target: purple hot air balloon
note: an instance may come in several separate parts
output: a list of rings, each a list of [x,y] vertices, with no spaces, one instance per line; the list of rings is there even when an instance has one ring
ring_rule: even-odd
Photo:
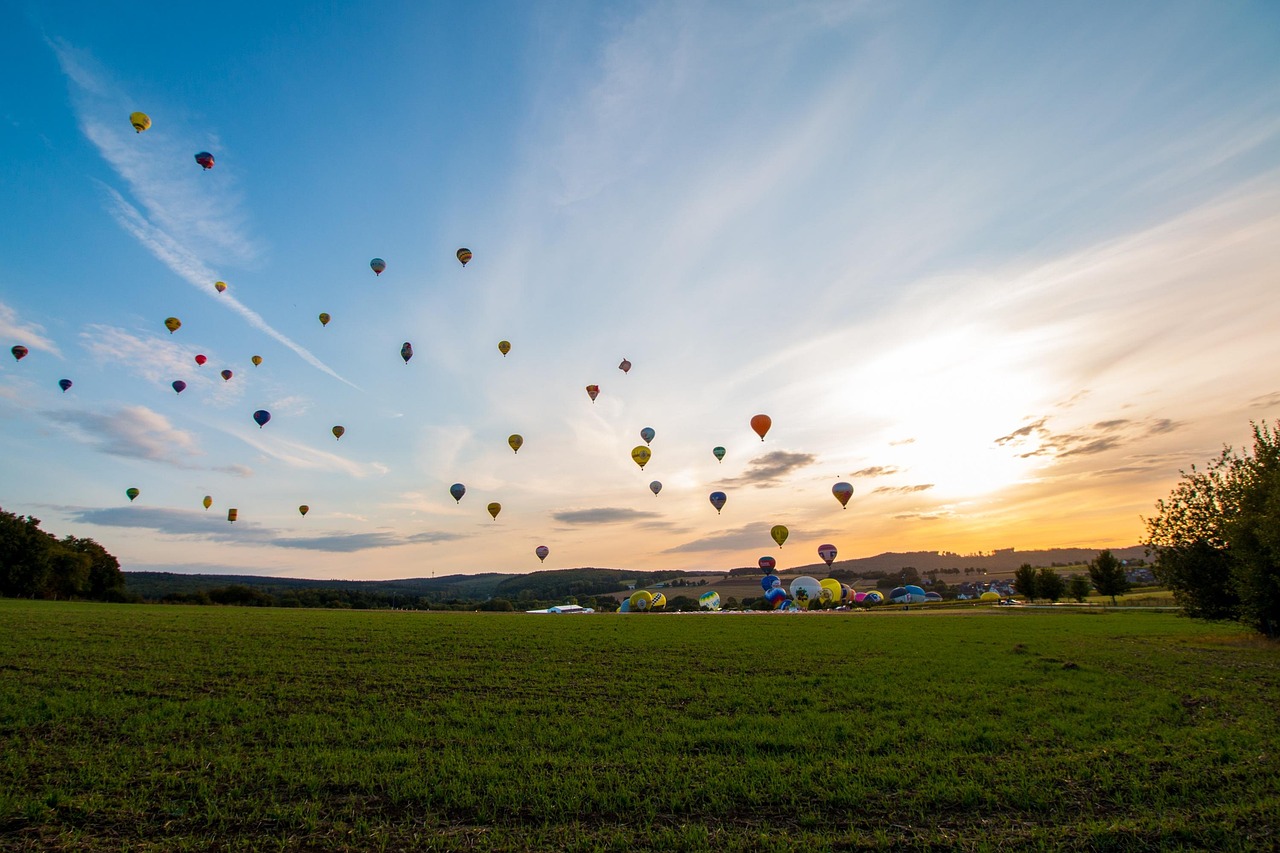
[[[58,384],[64,394],[72,385],[72,381],[68,379],[60,379]]]
[[[176,380],[171,383],[171,387],[173,388],[176,393],[180,394],[187,387],[187,383],[181,380]]]
[[[540,545],[535,549],[535,553],[541,561],[545,561],[545,559],[549,554],[549,549],[544,545]]]

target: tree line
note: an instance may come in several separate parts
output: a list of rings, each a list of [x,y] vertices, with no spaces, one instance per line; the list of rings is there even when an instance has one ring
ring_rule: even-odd
[[[22,517],[0,509],[0,596],[48,599],[84,599],[110,601],[127,601],[124,577],[117,559],[93,539],[66,536],[62,540],[39,528],[40,520],[30,516]]]

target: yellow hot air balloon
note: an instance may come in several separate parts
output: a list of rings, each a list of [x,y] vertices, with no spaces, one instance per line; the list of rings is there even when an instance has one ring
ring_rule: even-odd
[[[634,447],[631,453],[631,457],[642,470],[652,457],[652,452],[649,447],[641,445]]]
[[[151,124],[151,120],[148,115],[142,112],[134,112],[130,114],[130,121],[136,132],[140,133],[150,128]]]
[[[498,348],[504,357],[507,355],[511,348],[510,341],[503,340],[498,343]]]
[[[211,496],[206,495],[203,499],[202,503],[206,510],[211,507],[213,500]]]
[[[487,509],[490,514],[495,520],[501,510],[501,504],[497,502],[492,502],[487,505]]]
[[[323,326],[327,326],[331,318],[329,314],[323,312],[319,314],[319,320]]]
[[[175,317],[168,317],[164,322],[165,327],[169,330],[171,334],[181,327],[181,321]]]
[[[787,538],[789,534],[788,528],[783,525],[774,525],[771,530],[771,536],[776,543],[781,547]]]
[[[254,355],[251,359],[252,363],[256,366],[260,365],[263,361],[262,357],[258,355]]]
[[[309,509],[310,509],[308,505],[300,505],[298,508],[301,515],[304,516],[308,513]]]
[[[235,508],[230,508],[228,511],[227,520],[230,522],[236,522],[238,515],[238,510]]]
[[[518,452],[524,441],[521,435],[517,434],[512,434],[508,440],[508,444],[510,445],[514,452]]]
[[[654,598],[653,594],[645,590],[634,592],[629,598],[629,602],[631,610],[641,612],[648,610]]]
[[[217,281],[214,285],[215,289],[220,293],[224,292],[227,288],[227,284],[223,281]]]
[[[457,258],[464,267],[473,257],[471,250],[464,248],[459,248],[456,253]]]
[[[344,427],[340,425],[336,425],[332,427],[331,431],[334,436],[336,440],[340,440],[340,438],[344,435],[345,431]]]

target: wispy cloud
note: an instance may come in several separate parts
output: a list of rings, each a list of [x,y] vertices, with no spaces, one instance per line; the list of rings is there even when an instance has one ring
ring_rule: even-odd
[[[232,431],[227,431],[263,454],[298,469],[332,471],[339,470],[358,478],[383,475],[389,472],[388,466],[379,462],[359,463],[337,454],[317,449],[308,445],[274,436],[259,437],[260,431]]]
[[[1180,428],[1183,424],[1168,418],[1152,418],[1139,421],[1121,418],[1101,420],[1067,432],[1055,432],[1047,427],[1048,417],[1042,417],[994,440],[996,445],[1004,447],[1027,448],[1018,455],[1023,458],[1042,457],[1065,459],[1075,456],[1087,456],[1106,452],[1141,440],[1145,438],[1171,432]]]
[[[747,483],[762,486],[772,486],[783,482],[796,471],[813,464],[818,458],[810,453],[783,451],[774,451],[751,460],[745,472],[741,476],[724,481],[727,484]]]
[[[23,321],[18,317],[17,312],[5,303],[0,302],[0,340],[5,341],[6,350],[9,346],[20,344],[33,351],[42,350],[61,357],[61,353],[55,343],[45,335],[45,329],[38,324]]]
[[[655,512],[643,511],[626,508],[608,507],[560,511],[553,514],[555,520],[568,524],[589,524],[627,522],[659,518],[659,514]]]
[[[108,365],[121,365],[149,382],[166,386],[178,379],[185,381],[190,391],[216,389],[220,396],[227,398],[239,397],[240,385],[226,382],[217,377],[216,368],[211,364],[201,368],[193,359],[199,351],[195,348],[178,343],[169,336],[160,334],[144,337],[116,327],[90,323],[79,335],[82,347],[97,362]]]
[[[934,484],[915,484],[917,485],[894,486],[883,486],[875,488],[871,493],[874,494],[910,494],[925,491],[934,488]]]
[[[755,523],[692,541],[667,549],[661,553],[686,553],[693,552],[739,550],[755,547],[756,548],[775,547],[770,536],[770,531],[773,525],[769,523]],[[826,535],[827,531],[806,530],[805,535],[810,536]],[[789,532],[794,536],[798,533],[794,529]]]
[[[900,472],[901,469],[896,466],[888,465],[877,465],[863,468],[853,472],[848,476],[853,477],[874,477],[889,476]]]

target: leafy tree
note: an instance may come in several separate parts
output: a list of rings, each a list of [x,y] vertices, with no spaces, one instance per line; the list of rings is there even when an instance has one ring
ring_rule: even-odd
[[[1088,570],[1091,581],[1101,595],[1111,596],[1113,606],[1116,602],[1116,596],[1128,591],[1130,587],[1124,568],[1109,550],[1103,550],[1097,557],[1088,564]]]
[[[1071,576],[1067,584],[1067,594],[1075,601],[1079,603],[1084,601],[1088,596],[1091,590],[1091,584],[1089,579],[1077,574]]]
[[[1039,597],[1048,599],[1053,602],[1059,601],[1066,592],[1066,582],[1052,567],[1042,567],[1036,574],[1035,587]]]
[[[1037,572],[1029,563],[1024,563],[1015,572],[1013,585],[1018,592],[1026,597],[1029,601],[1037,597],[1038,593],[1037,586]]]
[[[1238,453],[1228,446],[1202,471],[1193,466],[1190,472],[1181,472],[1181,479],[1168,497],[1156,502],[1156,516],[1146,519],[1147,537],[1144,543],[1156,554],[1155,573],[1191,617],[1240,621],[1269,636],[1280,635],[1280,421],[1273,427],[1252,423],[1253,453]]]

